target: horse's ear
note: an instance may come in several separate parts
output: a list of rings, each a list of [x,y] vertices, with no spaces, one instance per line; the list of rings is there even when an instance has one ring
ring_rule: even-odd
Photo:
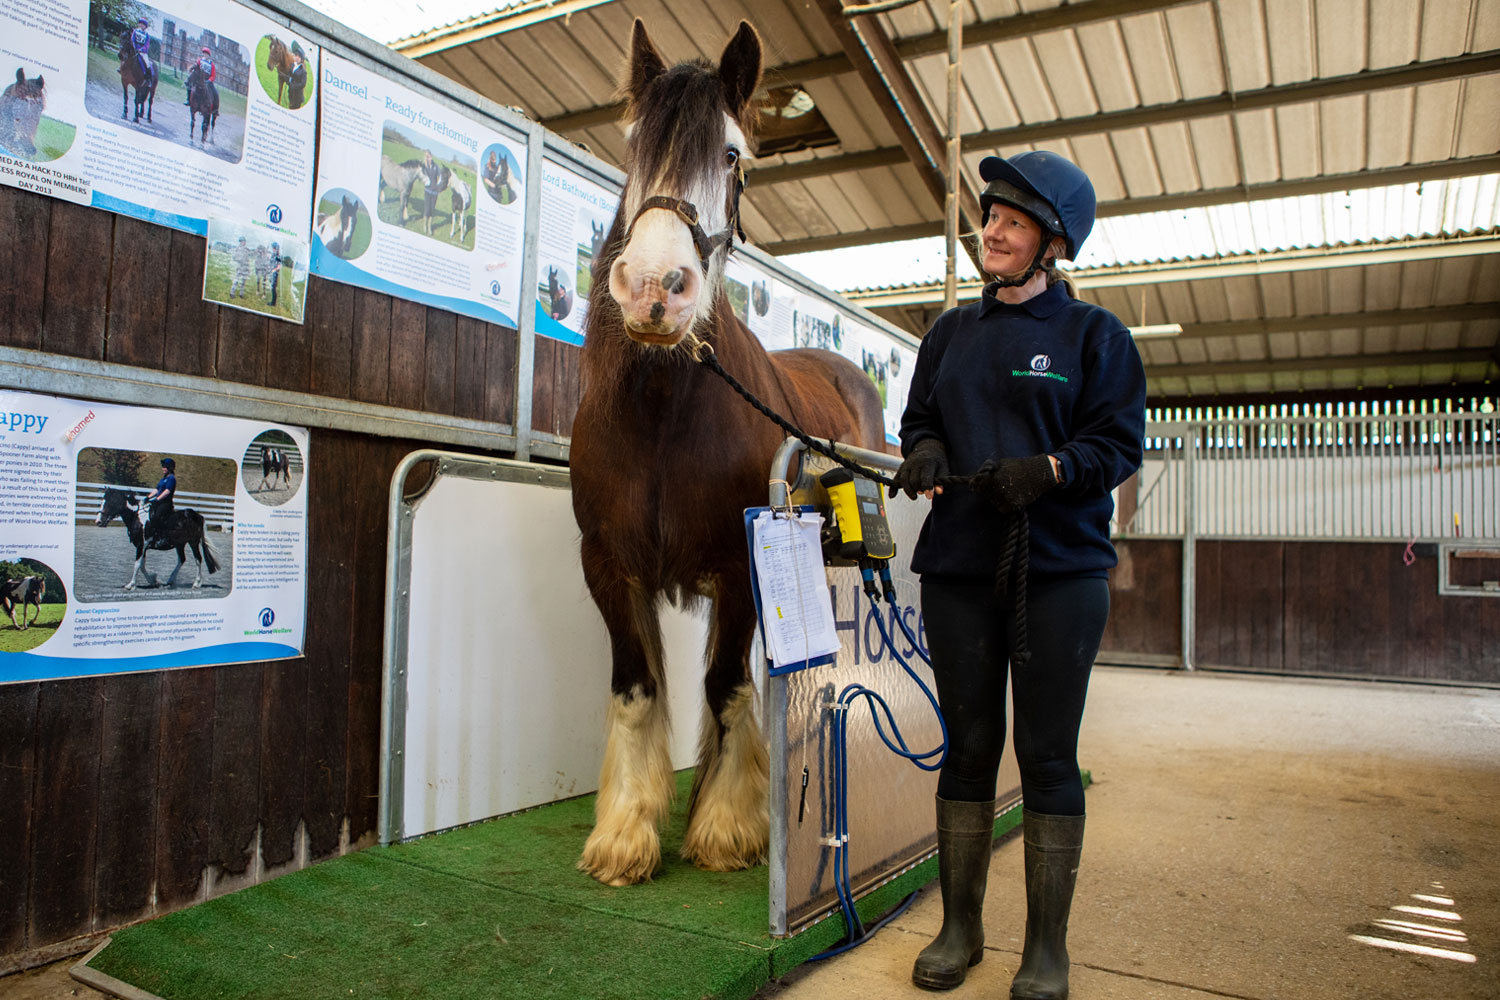
[[[741,21],[736,33],[727,44],[720,59],[719,75],[725,89],[726,101],[732,116],[739,117],[758,87],[762,68],[762,48],[758,33],[748,21]]]
[[[668,68],[665,61],[650,39],[643,21],[638,17],[634,23],[631,41],[631,55],[627,91],[632,100],[638,100],[642,97],[647,86]]]

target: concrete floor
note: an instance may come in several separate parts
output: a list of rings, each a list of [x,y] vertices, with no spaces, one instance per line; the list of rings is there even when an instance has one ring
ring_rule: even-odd
[[[1073,1000],[1193,1000],[1206,997],[1246,1000],[1500,999],[1500,691],[1101,668],[1094,675],[1079,757],[1096,782],[1088,791],[1088,830],[1070,931]],[[757,1000],[826,1000],[933,997],[909,983],[911,961],[940,925],[941,907],[935,884],[869,943],[827,962],[810,964],[763,990]],[[987,953],[953,997],[1005,998],[1019,955],[1024,914],[1020,840],[1013,835],[996,849],[986,902]],[[0,980],[0,998],[19,1000],[100,996],[67,977],[68,962]],[[1401,952],[1353,940],[1353,935],[1438,948],[1473,960]],[[1441,938],[1404,933],[1377,919],[1443,928]],[[1425,915],[1396,907],[1435,910],[1448,916]]]

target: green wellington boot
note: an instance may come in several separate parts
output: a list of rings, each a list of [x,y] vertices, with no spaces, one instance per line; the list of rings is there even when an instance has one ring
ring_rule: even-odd
[[[1023,811],[1025,880],[1027,893],[1027,917],[1022,961],[1011,988],[1011,1000],[1067,1000],[1069,961],[1066,945],[1067,926],[1081,853],[1085,816],[1056,816]]]
[[[943,924],[938,936],[917,956],[912,975],[914,984],[933,989],[950,989],[964,982],[968,969],[983,958],[984,933],[981,917],[988,872],[992,854],[995,801],[963,802],[936,798],[936,806],[941,892],[943,903]]]

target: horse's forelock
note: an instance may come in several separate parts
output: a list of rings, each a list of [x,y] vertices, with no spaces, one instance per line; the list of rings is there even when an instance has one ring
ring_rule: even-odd
[[[631,175],[647,183],[680,191],[723,163],[724,126],[723,114],[729,111],[723,84],[704,60],[697,60],[676,65],[653,80],[631,107],[632,124],[629,141],[632,160]]]

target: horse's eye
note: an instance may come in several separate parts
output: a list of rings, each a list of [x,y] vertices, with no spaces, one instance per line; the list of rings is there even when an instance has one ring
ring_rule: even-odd
[[[734,167],[738,162],[740,158],[740,152],[735,148],[731,146],[726,148],[725,159],[727,166]]]

